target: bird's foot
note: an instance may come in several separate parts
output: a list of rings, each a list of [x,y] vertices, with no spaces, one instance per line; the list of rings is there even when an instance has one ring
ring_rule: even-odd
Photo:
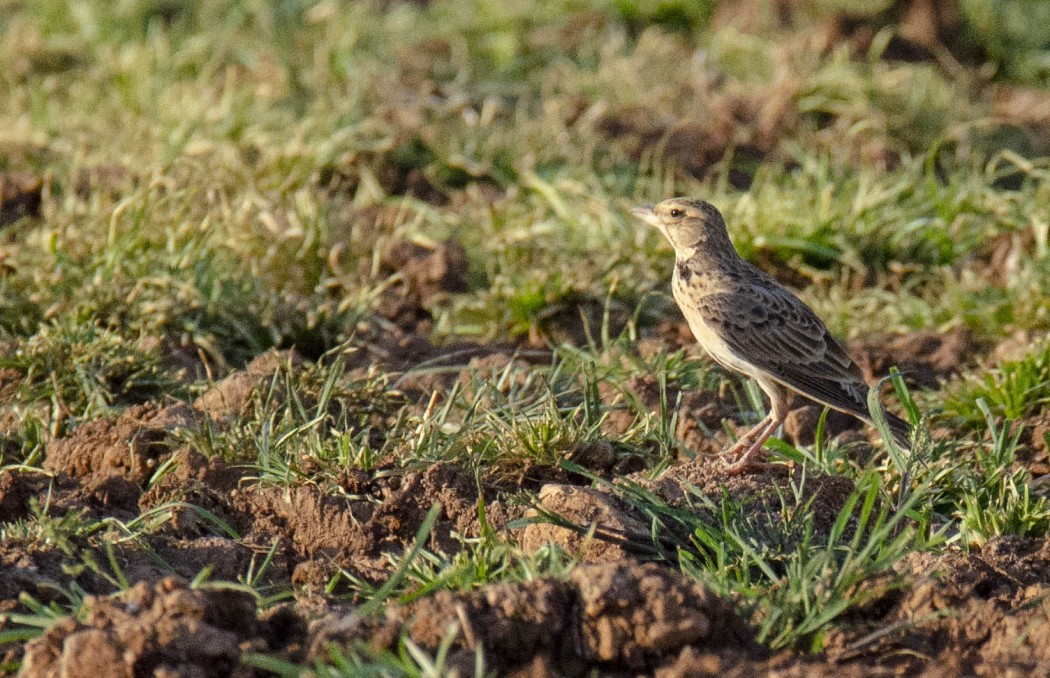
[[[756,448],[748,451],[733,462],[725,460],[724,472],[728,475],[734,476],[741,475],[751,472],[766,470],[772,467],[772,464],[761,461],[761,445]]]
[[[726,463],[725,472],[729,475],[739,475],[750,471],[768,469],[770,465],[757,460],[761,455],[763,447],[766,441],[783,421],[783,417],[776,417],[772,415],[750,431],[728,450],[725,456],[730,458],[739,455],[736,461]]]
[[[771,421],[771,417],[766,417],[761,421],[741,436],[729,449],[724,452],[725,456],[731,458],[740,457],[753,447],[756,441],[767,429]]]

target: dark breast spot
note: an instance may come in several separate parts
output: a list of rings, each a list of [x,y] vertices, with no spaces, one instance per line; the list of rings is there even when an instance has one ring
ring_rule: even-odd
[[[693,276],[693,271],[686,262],[678,262],[676,266],[679,279],[687,283]]]

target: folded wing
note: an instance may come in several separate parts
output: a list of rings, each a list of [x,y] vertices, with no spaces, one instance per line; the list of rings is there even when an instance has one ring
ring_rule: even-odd
[[[787,290],[772,286],[752,285],[735,291],[707,296],[700,301],[698,309],[707,325],[719,334],[732,352],[740,358],[754,365],[785,386],[829,407],[867,418],[868,387],[860,370],[831,335],[824,324],[812,310]]]

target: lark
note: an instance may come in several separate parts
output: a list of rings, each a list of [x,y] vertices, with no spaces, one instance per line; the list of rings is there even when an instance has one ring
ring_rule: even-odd
[[[723,215],[707,201],[677,198],[633,208],[630,213],[658,229],[674,247],[676,259],[672,280],[672,293],[697,341],[718,364],[753,378],[771,401],[769,416],[741,437],[725,454],[737,461],[727,464],[727,471],[736,474],[763,465],[757,460],[765,443],[786,418],[794,393],[872,423],[867,404],[869,389],[864,376],[812,309],[776,280],[740,257],[730,240]],[[895,440],[907,448],[911,429],[909,423],[889,412],[884,412]]]

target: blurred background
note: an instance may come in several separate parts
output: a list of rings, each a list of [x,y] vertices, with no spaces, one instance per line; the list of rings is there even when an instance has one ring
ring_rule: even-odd
[[[348,337],[363,317],[376,313],[408,332],[444,342],[458,338],[583,341],[586,323],[646,329],[676,315],[666,291],[671,253],[658,237],[625,216],[629,204],[682,194],[709,198],[724,211],[741,252],[802,291],[838,333],[964,327],[986,337],[1046,327],[1047,153],[1050,148],[1050,3],[1028,0],[630,2],[626,0],[405,2],[138,0],[68,2],[0,1],[0,245],[0,333],[28,338],[44,323],[94,325],[140,343],[191,347],[218,365],[237,365],[270,346],[294,345],[314,357]]]
[[[452,617],[510,640],[475,644],[505,670],[566,621],[523,611],[524,628],[470,610],[532,610],[482,585],[567,583],[594,515],[609,515],[629,538],[615,545],[702,582],[755,629],[724,641],[726,650],[666,675],[727,671],[753,639],[773,650],[829,651],[828,676],[868,651],[887,673],[1047,674],[1046,618],[1050,444],[1050,2],[1031,0],[799,0],[791,1],[465,0],[345,2],[336,0],[0,0],[0,672],[17,670],[22,643],[48,629],[35,660],[83,667],[96,595],[179,574],[203,597],[211,578],[224,631],[186,619],[195,636],[173,635],[152,610],[184,611],[186,603],[131,602],[112,618],[169,643],[98,641],[106,666],[141,649],[149,668],[199,650],[199,675],[226,675],[261,647],[303,667],[255,661],[280,675],[301,675],[327,652],[326,628],[305,623],[335,599],[354,604],[362,618],[445,589],[478,596],[484,607],[422,608],[434,639],[392,625],[373,638],[394,655],[353,654],[355,665],[417,661],[427,671],[373,671],[371,675],[429,675],[455,638],[444,631]],[[778,463],[766,473],[727,479],[715,458],[766,412],[760,390],[702,356],[668,291],[675,256],[660,234],[629,217],[630,206],[678,195],[708,199],[722,211],[740,254],[794,289],[828,323],[872,382],[899,366],[905,375],[883,402],[921,425],[912,455],[886,446],[858,422],[801,402],[770,449]],[[649,573],[581,575],[606,582],[539,597],[538,610],[605,608],[592,627],[634,635],[625,651],[673,665],[682,642],[734,628],[720,598],[704,596],[716,612],[674,618],[692,592],[641,609],[666,578]],[[553,523],[559,495],[580,502],[579,534],[536,523],[531,544],[511,525],[544,500]],[[633,655],[617,665],[598,653],[582,658],[578,670],[640,672]],[[738,675],[759,675],[770,667],[761,652],[739,664]],[[780,655],[803,675],[814,675],[813,654]],[[600,632],[602,652],[622,650]]]

